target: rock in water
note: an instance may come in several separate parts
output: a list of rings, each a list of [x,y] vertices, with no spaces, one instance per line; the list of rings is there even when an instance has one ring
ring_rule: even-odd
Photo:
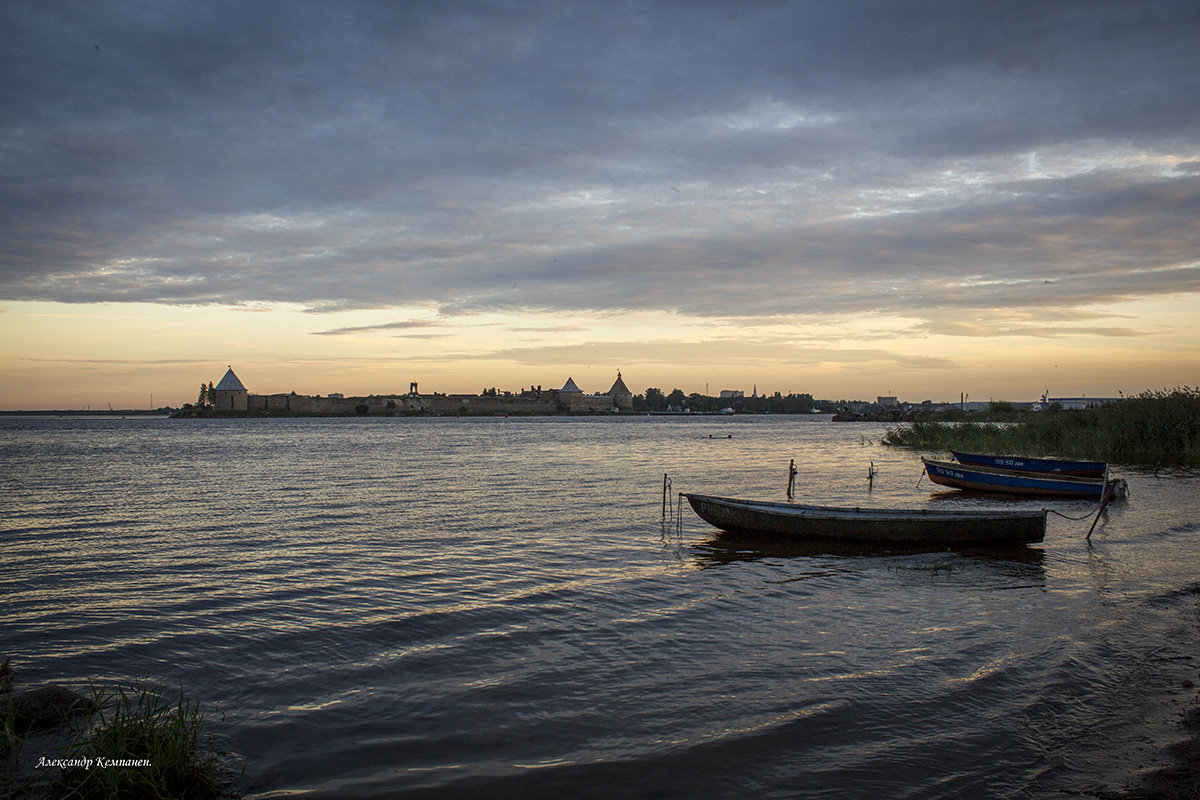
[[[12,695],[12,707],[16,725],[20,729],[41,729],[60,725],[74,715],[90,713],[98,709],[96,704],[90,699],[63,687],[51,685],[21,692]]]

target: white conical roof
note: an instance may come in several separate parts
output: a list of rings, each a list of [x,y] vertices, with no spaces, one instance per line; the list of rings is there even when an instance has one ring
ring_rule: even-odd
[[[566,383],[559,392],[577,392],[582,394],[582,390],[577,386],[573,380],[573,378],[569,377]]]
[[[218,384],[214,388],[218,391],[246,391],[246,389],[230,367],[227,372]]]

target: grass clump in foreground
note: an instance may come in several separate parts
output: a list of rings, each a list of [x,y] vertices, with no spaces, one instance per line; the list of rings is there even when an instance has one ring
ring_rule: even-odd
[[[963,450],[1088,458],[1129,463],[1200,465],[1200,388],[1182,387],[1167,391],[1148,391],[1122,401],[1082,410],[1053,410],[1029,413],[1013,423],[999,424],[920,421],[889,430],[882,439],[882,444],[929,450]]]
[[[237,796],[229,792],[224,770],[219,764],[211,738],[203,736],[205,719],[198,702],[187,698],[181,689],[175,699],[162,687],[144,682],[134,688],[95,693],[97,711],[81,724],[60,758],[63,771],[51,790],[52,797],[61,799],[196,800]]]

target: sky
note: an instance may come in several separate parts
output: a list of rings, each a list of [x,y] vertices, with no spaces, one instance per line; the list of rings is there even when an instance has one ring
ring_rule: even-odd
[[[973,2],[969,0],[420,2],[380,1],[9,0],[0,6],[0,409],[138,408],[194,402],[201,382],[218,381],[230,365],[253,393],[349,394],[471,391],[561,386],[571,376],[585,392],[607,391],[619,370],[631,390],[806,392],[825,399],[977,400],[1119,395],[1200,382],[1200,2]]]

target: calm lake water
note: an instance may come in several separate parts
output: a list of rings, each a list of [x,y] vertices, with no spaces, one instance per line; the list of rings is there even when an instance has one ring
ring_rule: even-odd
[[[949,499],[921,477],[919,454],[880,447],[883,425],[831,423],[825,417],[204,420],[0,419],[0,657],[11,655],[23,683],[135,680],[149,675],[185,688],[209,710],[210,727],[248,766],[239,788],[249,797],[644,798],[1071,797],[1096,786],[1119,788],[1162,763],[1200,678],[1200,473],[1119,469],[1130,485],[1129,501],[1109,507],[1088,544],[1088,524],[1051,515],[1045,543],[1004,553],[834,553],[722,536],[685,509],[680,528],[661,523],[662,478],[669,472],[676,490],[783,500],[790,458],[800,466],[797,500],[891,507],[1013,505],[1014,501]],[[1018,501],[1080,518],[1094,507],[1077,501]]]

